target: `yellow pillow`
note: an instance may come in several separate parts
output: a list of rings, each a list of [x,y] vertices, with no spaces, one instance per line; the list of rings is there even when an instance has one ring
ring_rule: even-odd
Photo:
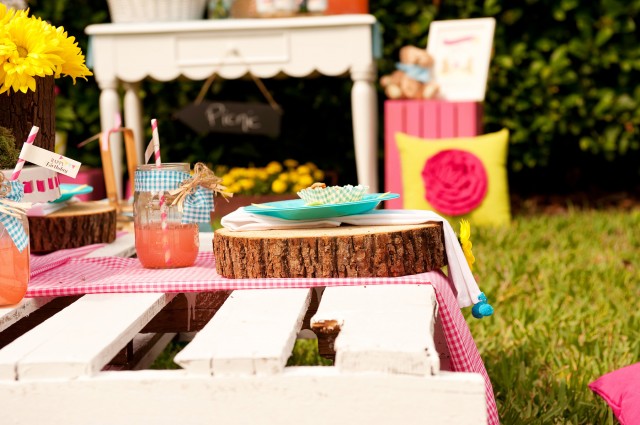
[[[403,185],[403,208],[408,209],[423,209],[435,211],[449,219],[468,219],[472,225],[504,225],[509,223],[511,218],[506,165],[509,134],[507,128],[494,133],[472,137],[441,139],[425,139],[396,132],[396,142],[399,150]]]

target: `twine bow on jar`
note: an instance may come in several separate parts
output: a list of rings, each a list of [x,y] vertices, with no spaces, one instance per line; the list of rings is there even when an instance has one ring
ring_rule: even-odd
[[[21,221],[26,217],[26,211],[31,207],[31,203],[27,202],[20,202],[24,195],[23,186],[20,181],[8,181],[2,173],[0,173],[0,222],[6,229],[9,235],[20,252],[24,250],[28,244],[28,236]]]
[[[185,213],[185,215],[194,214],[201,212],[208,214],[213,208],[213,195],[219,194],[224,198],[233,197],[232,193],[225,191],[228,189],[221,184],[222,179],[214,174],[204,163],[196,163],[194,166],[194,171],[191,177],[183,181],[178,188],[169,192],[169,196],[167,200],[171,206],[177,206],[179,211]]]

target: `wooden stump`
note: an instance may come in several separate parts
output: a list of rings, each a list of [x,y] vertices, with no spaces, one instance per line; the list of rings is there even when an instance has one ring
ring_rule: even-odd
[[[70,205],[49,215],[40,217],[29,217],[30,245],[32,253],[44,253],[62,249],[74,248],[96,243],[112,243],[116,237],[116,209],[106,204],[97,202],[78,202]]]
[[[393,277],[420,273],[438,269],[446,265],[446,256],[441,222],[417,225],[383,226],[343,226],[335,228],[278,230],[235,232],[225,229],[216,230],[213,241],[217,272],[222,276],[230,278],[280,278]]]

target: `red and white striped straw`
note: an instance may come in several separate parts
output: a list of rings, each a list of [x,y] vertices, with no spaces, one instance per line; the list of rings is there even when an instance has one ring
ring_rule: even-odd
[[[159,204],[161,215],[162,243],[163,243],[165,264],[169,265],[171,262],[171,252],[168,239],[168,223],[166,199],[164,194],[162,194],[159,200]],[[156,167],[161,167],[161,161],[157,119],[151,119],[152,134],[152,138],[154,149],[155,163]]]
[[[20,155],[10,179],[13,181],[17,180],[24,165],[25,161],[22,157],[23,155],[23,151],[21,151]],[[34,142],[39,130],[39,127],[33,126],[26,141],[24,142],[23,149],[24,151],[24,145],[31,144]]]
[[[152,134],[152,138],[154,147],[155,165],[159,168],[161,165],[160,145],[159,140],[157,119],[151,119]]]

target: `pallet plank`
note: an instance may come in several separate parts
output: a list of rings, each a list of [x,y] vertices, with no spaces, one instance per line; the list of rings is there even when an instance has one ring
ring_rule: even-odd
[[[20,303],[0,308],[0,332],[1,332],[22,318],[27,316],[46,304],[53,300],[53,297],[39,297],[37,298],[25,298]]]
[[[236,375],[275,374],[282,372],[295,342],[296,336],[300,329],[311,298],[311,289],[271,289],[267,290],[239,290],[232,293],[210,322],[197,334],[192,342],[176,356],[175,362],[191,372],[210,375]]]
[[[480,375],[456,372],[427,377],[373,373],[361,374],[341,374],[332,367],[288,367],[282,374],[275,376],[242,376],[214,377],[195,375],[183,370],[165,371],[104,372],[95,377],[64,381],[0,381],[0,400],[11,408],[3,411],[3,423],[41,424],[44,416],[48,425],[116,424],[137,425],[143,423],[158,425],[190,424],[249,425],[266,423],[308,425],[345,424],[398,424],[409,425],[440,424],[487,424],[487,418],[483,379]]]
[[[94,374],[101,370],[118,351],[128,343],[167,303],[174,296],[169,294],[101,294],[87,295],[0,350],[0,379],[8,380],[64,377],[69,378]]]
[[[321,333],[338,333],[334,346],[336,353],[335,365],[342,371],[349,372],[378,371],[378,372],[423,375],[436,374],[439,370],[439,357],[435,347],[433,335],[436,306],[435,292],[430,285],[382,285],[378,286],[330,287],[325,289],[318,311],[311,320],[312,330]]]

